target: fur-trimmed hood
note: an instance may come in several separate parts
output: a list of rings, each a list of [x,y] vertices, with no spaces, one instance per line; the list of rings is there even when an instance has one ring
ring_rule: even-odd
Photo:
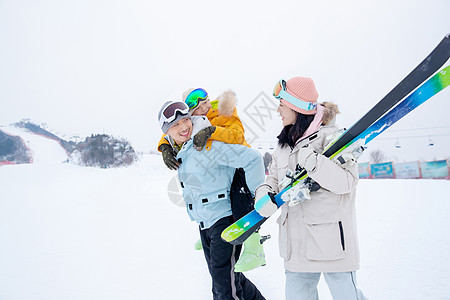
[[[236,96],[235,92],[230,89],[225,91],[217,98],[218,104],[217,109],[218,107],[219,115],[226,116],[232,116],[235,108],[237,100],[236,101]]]
[[[316,114],[306,130],[304,131],[302,136],[296,143],[300,142],[300,141],[314,133],[318,131],[320,127],[324,126],[327,127],[335,125],[335,119],[336,115],[339,111],[337,105],[333,103],[329,102],[318,103]]]
[[[336,115],[340,113],[340,112],[337,105],[335,103],[329,102],[318,103],[321,105],[325,107],[325,108],[322,119],[322,124],[325,125],[329,124],[332,121],[336,118]]]

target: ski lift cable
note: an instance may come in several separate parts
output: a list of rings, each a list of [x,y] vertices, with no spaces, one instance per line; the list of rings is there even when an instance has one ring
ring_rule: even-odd
[[[446,134],[434,134],[411,136],[407,136],[391,137],[381,138],[377,138],[377,140],[395,140],[402,139],[419,138],[428,138],[442,136],[449,136],[450,134],[450,133]]]
[[[435,129],[450,128],[450,126],[437,126],[435,127],[429,127],[419,128],[403,129],[389,130],[389,132],[393,132],[406,131],[415,131],[422,130]]]

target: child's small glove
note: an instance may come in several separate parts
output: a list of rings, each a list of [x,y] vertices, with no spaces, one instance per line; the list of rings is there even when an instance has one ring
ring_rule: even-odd
[[[201,130],[194,136],[193,141],[194,148],[198,151],[201,151],[206,144],[207,140],[211,137],[212,133],[214,133],[216,129],[216,127],[214,126],[210,126]]]
[[[162,153],[163,160],[167,167],[171,170],[176,170],[179,168],[179,164],[181,164],[176,160],[175,156],[176,157],[175,151],[173,149],[169,144],[161,144],[159,148],[159,149]]]

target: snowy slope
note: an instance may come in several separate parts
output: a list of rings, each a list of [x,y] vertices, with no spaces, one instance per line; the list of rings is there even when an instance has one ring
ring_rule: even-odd
[[[164,167],[161,157],[147,155],[135,166],[119,169],[99,169],[52,163],[6,166],[0,167],[0,300],[56,299],[74,300],[123,299],[210,299],[210,280],[202,252],[193,250],[193,244],[198,238],[197,226],[189,220],[185,211],[171,202],[167,194],[167,185],[175,174]],[[359,285],[369,299],[450,299],[450,225],[448,221],[450,181],[412,180],[368,180],[360,182],[358,193],[358,211],[361,258],[361,269],[357,274]],[[271,234],[273,238],[265,243],[268,266],[246,273],[268,299],[284,299],[284,277],[283,266],[277,250],[277,228],[273,216],[262,229],[262,234]],[[321,280],[320,287],[321,299],[331,299],[325,283]]]
[[[58,142],[52,139],[33,133],[26,129],[13,126],[7,126],[5,127],[1,127],[2,131],[11,135],[20,136],[25,142],[27,146],[31,151],[33,159],[33,163],[59,163],[65,161],[68,157],[66,152]]]

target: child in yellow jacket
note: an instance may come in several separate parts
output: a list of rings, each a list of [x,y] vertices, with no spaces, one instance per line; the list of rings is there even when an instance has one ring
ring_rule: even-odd
[[[237,114],[236,105],[236,96],[234,92],[230,90],[226,91],[216,100],[210,102],[206,90],[200,89],[190,89],[183,93],[183,100],[190,108],[190,115],[202,115],[207,117],[212,125],[199,131],[193,138],[194,146],[199,152],[205,147],[206,151],[211,149],[212,140],[215,140],[231,144],[241,144],[250,147],[244,137],[244,128]],[[236,169],[231,188],[230,194],[233,217],[237,220],[252,210],[254,201],[252,195],[247,186],[245,179],[245,172],[241,169]],[[235,266],[235,271],[240,272],[247,271],[263,265],[265,265],[265,257],[259,233],[255,233],[244,242],[244,250]],[[158,150],[162,152],[164,162],[169,169],[176,170],[180,164],[176,159],[176,155],[181,145],[177,145],[173,142],[172,147],[168,140],[168,137],[164,135],[159,142],[158,146]]]
[[[223,93],[217,100],[210,102],[208,98],[198,100],[197,105],[190,110],[190,115],[203,115],[207,117],[213,128],[208,128],[199,132],[194,138],[194,144],[200,151],[206,145],[206,150],[210,150],[212,140],[215,140],[231,144],[241,144],[250,147],[245,140],[244,133],[244,128],[237,114],[236,106],[236,97],[233,91],[229,90]],[[177,151],[171,147],[171,149],[161,145],[170,145],[166,138],[166,135],[163,135],[158,144],[158,150],[163,153],[163,159],[168,168],[174,170],[178,169],[179,162],[175,158]],[[199,90],[190,89],[184,93],[183,101],[193,91]],[[165,155],[164,150],[170,152]]]

